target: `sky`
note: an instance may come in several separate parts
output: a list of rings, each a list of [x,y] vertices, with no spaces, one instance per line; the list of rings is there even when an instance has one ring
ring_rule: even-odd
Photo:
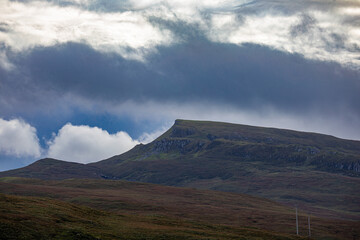
[[[125,152],[140,143],[148,143],[164,132],[178,119],[209,120],[322,133],[348,139],[360,140],[360,2],[355,0],[215,0],[211,1],[167,0],[0,0],[0,171],[21,167],[46,157],[82,163],[94,162]]]

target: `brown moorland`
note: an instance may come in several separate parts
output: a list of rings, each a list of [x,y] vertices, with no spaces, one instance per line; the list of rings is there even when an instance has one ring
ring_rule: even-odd
[[[165,240],[217,239],[221,240],[240,239],[247,239],[252,240],[265,239],[276,240],[274,239],[286,240],[305,239],[293,235],[281,234],[257,229],[234,227],[222,225],[214,225],[196,221],[189,221],[167,217],[155,216],[142,216],[123,214],[117,214],[52,199],[47,198],[15,196],[0,194],[0,239],[13,240],[33,240],[31,239],[41,240],[56,239],[61,240],[65,239],[70,240],[93,240],[108,239],[137,240],[144,239],[151,240],[160,239]]]
[[[211,225],[225,225],[230,227],[253,229],[260,231],[269,231],[287,234],[295,234],[295,211],[293,207],[288,207],[269,200],[242,194],[221,192],[217,191],[163,186],[154,184],[109,180],[81,179],[57,180],[48,180],[13,178],[2,178],[0,184],[0,193],[43,197],[65,201],[70,203],[83,205],[103,211],[111,212],[111,214],[137,217],[175,219],[181,221],[193,221]],[[355,239],[360,236],[360,223],[356,221],[322,218],[311,215],[312,236],[316,239]],[[301,236],[306,236],[308,232],[307,225],[307,213],[299,209],[299,228]]]

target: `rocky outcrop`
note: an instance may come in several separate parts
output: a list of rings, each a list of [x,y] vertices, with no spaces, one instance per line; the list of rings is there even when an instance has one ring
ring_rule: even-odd
[[[360,161],[358,162],[341,163],[335,163],[333,166],[338,169],[352,171],[359,173],[360,173]]]
[[[171,151],[177,150],[181,152],[182,153],[186,152],[185,149],[185,148],[191,141],[187,139],[163,139],[159,141],[156,141],[154,145],[153,152],[162,153],[167,153]]]
[[[171,134],[171,137],[180,138],[186,137],[191,135],[195,134],[196,130],[193,128],[176,127],[173,127]]]

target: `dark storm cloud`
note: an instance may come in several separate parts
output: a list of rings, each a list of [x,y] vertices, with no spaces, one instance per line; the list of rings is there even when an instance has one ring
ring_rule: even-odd
[[[102,100],[110,103],[119,103],[130,100],[140,103],[150,100],[168,102],[195,102],[195,101],[227,104],[242,109],[255,109],[270,106],[283,111],[301,114],[311,111],[316,111],[329,114],[340,109],[350,111],[360,118],[360,81],[359,72],[341,67],[339,64],[327,62],[309,61],[298,55],[292,55],[256,45],[250,45],[240,46],[229,44],[212,43],[206,40],[189,42],[168,47],[159,47],[157,52],[147,57],[147,63],[124,59],[118,55],[108,54],[102,54],[85,45],[72,43],[54,47],[40,48],[18,58],[12,59],[21,70],[16,73],[1,72],[7,81],[2,81],[2,98],[5,91],[11,92],[13,98],[30,99],[35,88],[37,102],[41,101],[45,102],[49,101],[49,93],[56,93],[54,97],[69,93],[76,96],[80,96],[91,101]],[[9,80],[18,78],[18,73],[22,72],[23,86],[19,80],[14,82]]]

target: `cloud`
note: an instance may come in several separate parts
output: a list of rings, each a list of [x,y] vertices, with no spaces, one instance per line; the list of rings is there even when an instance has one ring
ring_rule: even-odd
[[[39,144],[39,140],[36,134],[36,129],[27,123],[20,119],[5,120],[0,118],[0,153],[10,156],[23,157],[40,157],[41,153],[41,148]]]
[[[116,155],[120,154],[130,149],[140,142],[134,140],[125,132],[120,131],[114,134],[109,134],[108,132],[97,127],[90,127],[85,125],[75,126],[69,123],[62,127],[49,143],[48,156],[54,158],[75,162],[86,163],[97,161]]]
[[[308,15],[303,15],[300,22],[292,27],[290,32],[293,37],[295,37],[299,35],[308,33],[316,24],[316,23],[315,19]]]
[[[119,54],[123,57],[146,61],[146,56],[156,50],[157,46],[167,46],[177,44],[185,39],[179,38],[179,25],[206,38],[214,42],[231,43],[241,45],[250,43],[262,45],[289,53],[301,54],[309,59],[330,61],[334,61],[344,65],[359,69],[360,65],[359,55],[360,35],[359,25],[354,23],[360,14],[360,4],[356,1],[339,1],[335,2],[313,1],[265,1],[261,0],[253,1],[237,1],[233,0],[225,1],[132,1],[104,1],[86,0],[52,1],[13,1],[5,0],[0,2],[0,42],[14,51],[30,50],[37,46],[46,47],[72,42],[87,44],[98,51]]]
[[[0,50],[0,68],[2,68],[7,71],[10,71],[14,69],[15,67],[8,59],[5,52]],[[1,25],[0,27],[1,28]],[[0,30],[1,32],[1,29]]]
[[[360,124],[360,117],[352,112],[344,110],[340,111],[337,108],[332,115],[317,111],[311,111],[301,114],[295,112],[286,111],[265,105],[260,108],[248,109],[243,109],[223,103],[210,103],[205,101],[201,102],[197,102],[185,102],[181,103],[177,102],[168,103],[160,102],[149,102],[141,104],[133,102],[129,102],[119,105],[102,105],[98,107],[114,114],[134,116],[135,119],[146,119],[149,121],[160,121],[167,122],[166,127],[170,127],[175,119],[207,120],[236,123],[257,126],[270,127],[328,134],[347,139],[360,140],[360,130],[358,127]]]
[[[347,68],[333,62],[311,61],[299,55],[289,54],[260,45],[247,45],[239,46],[234,44],[216,43],[201,38],[196,40],[172,46],[158,47],[156,53],[148,55],[149,62],[145,63],[123,58],[120,56],[100,53],[86,45],[72,43],[37,49],[30,53],[14,59],[18,68],[17,72],[3,72],[2,83],[0,90],[0,103],[3,113],[8,109],[8,115],[23,114],[43,114],[56,115],[59,111],[63,114],[75,114],[80,109],[96,113],[115,114],[111,106],[133,106],[136,110],[152,102],[161,110],[161,102],[165,105],[185,106],[200,103],[211,105],[236,109],[236,112],[261,111],[271,109],[284,115],[288,114],[301,119],[309,119],[309,115],[324,116],[324,119],[341,119],[343,123],[348,116],[350,123],[345,125],[349,129],[353,129],[358,122],[350,119],[360,119],[360,98],[359,71]],[[140,115],[124,107],[124,111],[116,114],[121,117],[125,110],[130,117]],[[156,116],[145,109],[142,110],[150,116]]]
[[[141,58],[142,53],[150,49],[159,44],[165,45],[171,41],[170,31],[162,31],[152,26],[142,14],[134,11],[130,11],[111,13],[104,13],[94,12],[72,6],[58,6],[48,2],[32,1],[25,3],[5,0],[0,2],[0,22],[2,26],[6,26],[6,31],[0,32],[0,42],[11,48],[14,51],[19,52],[31,49],[38,46],[45,47],[68,42],[81,42],[89,45],[98,51],[113,52],[120,54],[124,57],[130,57]]]
[[[44,92],[55,88],[58,93],[69,94],[98,101],[109,101],[113,103],[132,101],[141,103],[146,101],[189,102],[204,101],[228,104],[241,108],[260,108],[265,104],[281,110],[303,113],[310,111],[333,112],[334,109],[346,107],[350,111],[360,115],[359,83],[359,72],[345,68],[338,64],[318,61],[309,61],[298,55],[291,55],[264,47],[256,45],[239,46],[232,44],[213,43],[204,40],[168,47],[158,48],[157,53],[148,57],[150,62],[146,64],[131,60],[127,60],[115,55],[103,55],[84,45],[76,44],[70,44],[35,51],[18,62],[28,74],[27,78],[30,86],[42,86]],[[26,96],[26,92],[21,92],[22,98]],[[43,101],[48,101],[46,96]]]
[[[120,131],[110,135],[107,131],[97,127],[92,127],[85,125],[73,125],[69,123],[60,128],[57,134],[54,133],[52,139],[48,141],[44,149],[40,145],[36,129],[24,121],[20,119],[5,120],[0,118],[0,171],[11,168],[20,167],[42,157],[50,157],[74,162],[87,163],[97,161],[120,154],[129,150],[139,143],[149,143],[168,129],[163,127],[153,132],[147,133],[145,132],[136,140],[132,138],[124,131]]]
[[[168,122],[170,123],[165,125],[167,126],[163,126],[159,128],[159,129],[149,133],[146,132],[139,136],[138,141],[142,143],[142,144],[146,144],[151,142],[157,138],[169,129],[173,123]],[[165,116],[168,117],[170,116]]]

